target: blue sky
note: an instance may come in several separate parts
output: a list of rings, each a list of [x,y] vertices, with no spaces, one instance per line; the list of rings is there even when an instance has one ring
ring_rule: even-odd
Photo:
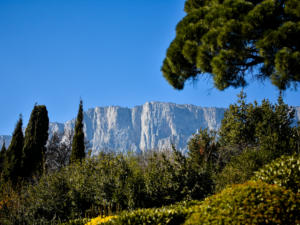
[[[141,0],[58,0],[0,0],[0,76],[1,87],[0,134],[11,134],[20,113],[22,113],[26,125],[31,111],[35,103],[47,105],[50,121],[64,122],[76,116],[80,97],[83,99],[85,109],[100,106],[116,105],[130,107],[143,104],[148,101],[157,101],[208,106],[226,107],[235,101],[240,89],[228,89],[222,92],[214,89],[212,81],[207,78],[202,78],[197,82],[187,84],[183,91],[174,90],[163,78],[160,69],[169,44],[175,36],[175,27],[179,20],[185,15],[183,9],[185,0],[153,0],[149,1]],[[272,102],[276,101],[279,92],[267,82],[263,84],[253,81],[246,89],[249,101],[258,100],[269,98]],[[299,106],[299,92],[289,91],[285,93],[285,100],[288,104]]]

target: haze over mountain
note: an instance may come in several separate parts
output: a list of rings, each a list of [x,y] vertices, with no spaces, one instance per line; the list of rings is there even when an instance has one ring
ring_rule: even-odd
[[[188,139],[200,128],[208,128],[214,130],[219,129],[226,109],[213,107],[202,107],[188,104],[182,105],[172,103],[152,102],[148,102],[143,105],[132,108],[128,108],[116,106],[98,107],[90,109],[84,112],[84,128],[85,136],[89,144],[89,148],[92,149],[92,154],[96,154],[100,151],[105,150],[122,151],[120,152],[132,151],[137,152],[142,151],[146,151],[151,149],[160,150],[168,148],[173,144],[179,149],[185,152]],[[50,123],[49,130],[50,135],[56,132],[64,134],[63,140],[73,128],[75,123],[75,119],[62,123]],[[5,139],[6,145],[10,142],[11,136],[0,136],[0,146]],[[300,107],[295,107],[296,111],[295,121],[300,121]]]

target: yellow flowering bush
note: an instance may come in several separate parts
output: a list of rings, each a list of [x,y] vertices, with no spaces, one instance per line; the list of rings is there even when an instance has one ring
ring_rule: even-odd
[[[260,181],[256,182],[250,181],[244,184],[234,185],[215,195],[209,197],[204,200],[202,204],[194,208],[195,211],[185,223],[184,225],[197,225],[222,224],[226,225],[237,224],[300,224],[300,195],[276,185],[267,184]]]
[[[114,218],[116,218],[116,216],[110,216],[104,217],[101,216],[97,217],[93,219],[90,219],[92,220],[84,225],[96,225],[103,224],[113,219]]]

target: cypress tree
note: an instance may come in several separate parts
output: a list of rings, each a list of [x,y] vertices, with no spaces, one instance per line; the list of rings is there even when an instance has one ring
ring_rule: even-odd
[[[44,169],[44,157],[46,149],[45,145],[48,139],[49,120],[47,111],[46,106],[42,105],[35,105],[30,117],[25,133],[24,145],[23,152],[23,175],[25,178],[29,178],[35,175],[41,175]]]
[[[77,117],[75,125],[75,130],[72,145],[72,149],[70,157],[70,163],[77,161],[80,161],[85,158],[85,148],[84,141],[83,122],[83,104],[81,99],[80,101],[79,108]]]
[[[22,153],[24,141],[24,139],[22,127],[23,123],[21,115],[17,123],[14,131],[13,134],[11,142],[6,152],[6,154],[3,169],[3,174],[4,180],[9,181],[7,180],[13,181],[11,182],[15,184],[18,181],[22,174],[22,166],[21,168],[22,162]]]
[[[6,156],[6,152],[5,141],[4,141],[1,149],[0,156],[0,175],[2,174],[4,163]]]

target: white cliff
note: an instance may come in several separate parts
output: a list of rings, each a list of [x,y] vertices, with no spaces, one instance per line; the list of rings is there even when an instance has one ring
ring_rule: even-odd
[[[190,105],[181,105],[172,103],[148,102],[143,105],[132,108],[128,108],[116,106],[101,107],[97,107],[84,112],[84,130],[86,139],[89,144],[89,148],[92,149],[92,154],[96,154],[100,151],[105,150],[109,150],[121,152],[131,151],[138,152],[140,151],[169,149],[173,143],[179,149],[185,151],[189,139],[199,128],[208,128],[212,130],[218,130],[224,115],[225,108],[205,107]],[[54,132],[64,133],[63,140],[65,140],[72,130],[75,123],[75,119],[63,123],[50,123],[49,130],[50,135]],[[295,120],[300,121],[300,107],[295,107],[296,111]],[[0,146],[4,138],[7,146],[9,142],[9,136],[0,136]]]

